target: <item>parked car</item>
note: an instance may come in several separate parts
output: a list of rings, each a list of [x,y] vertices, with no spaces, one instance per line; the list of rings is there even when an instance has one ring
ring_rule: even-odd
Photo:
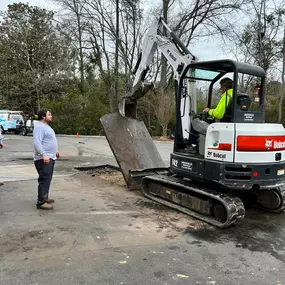
[[[22,130],[23,129],[24,121],[23,116],[21,111],[1,110],[0,111],[0,124],[2,132],[2,133],[9,132],[14,132],[15,134],[19,134]]]

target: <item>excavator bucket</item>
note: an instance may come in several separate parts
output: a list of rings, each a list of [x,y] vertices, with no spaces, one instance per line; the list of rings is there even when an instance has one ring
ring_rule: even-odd
[[[140,188],[140,182],[143,176],[160,173],[166,173],[167,169],[144,123],[135,119],[121,116],[119,113],[110,113],[101,117],[100,120],[104,130],[106,138],[123,174],[125,180],[128,187],[133,188]]]

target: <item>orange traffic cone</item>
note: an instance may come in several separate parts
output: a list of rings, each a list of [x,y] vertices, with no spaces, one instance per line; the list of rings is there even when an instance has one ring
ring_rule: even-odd
[[[79,133],[77,131],[76,135],[76,138],[79,138]]]

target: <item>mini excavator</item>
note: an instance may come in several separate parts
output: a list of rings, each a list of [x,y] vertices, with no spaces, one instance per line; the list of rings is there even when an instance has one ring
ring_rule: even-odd
[[[145,196],[155,201],[180,211],[219,228],[226,228],[243,220],[247,201],[261,209],[271,212],[283,212],[285,205],[284,201],[285,195],[284,181],[285,177],[285,131],[282,124],[265,123],[264,113],[265,71],[260,67],[227,59],[199,62],[160,16],[153,23],[144,38],[139,58],[133,72],[134,80],[119,105],[119,112],[107,114],[100,119],[108,142],[124,176],[127,186],[131,188],[140,188]],[[170,167],[166,167],[144,123],[138,120],[136,109],[138,100],[154,87],[154,83],[146,79],[156,50],[163,54],[173,69],[175,85],[176,125],[173,152],[170,156]],[[197,112],[197,100],[198,86],[207,90],[207,106],[211,109],[216,93],[216,86],[223,77],[230,77],[233,81],[233,93],[225,112],[226,120],[216,120]],[[197,154],[189,153],[187,146],[193,120],[208,124],[206,131],[196,130],[199,134]],[[161,32],[166,29],[167,35]]]

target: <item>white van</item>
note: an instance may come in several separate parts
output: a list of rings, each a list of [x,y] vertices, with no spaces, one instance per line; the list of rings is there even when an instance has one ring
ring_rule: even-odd
[[[22,133],[23,136],[25,136],[29,133],[33,133],[34,126],[39,122],[37,118],[39,117],[36,115],[32,115],[34,116],[30,116],[26,121],[23,126]]]
[[[21,131],[23,127],[24,121],[21,111],[1,110],[0,111],[0,126],[2,133],[9,132],[14,132],[15,134],[19,134]]]

